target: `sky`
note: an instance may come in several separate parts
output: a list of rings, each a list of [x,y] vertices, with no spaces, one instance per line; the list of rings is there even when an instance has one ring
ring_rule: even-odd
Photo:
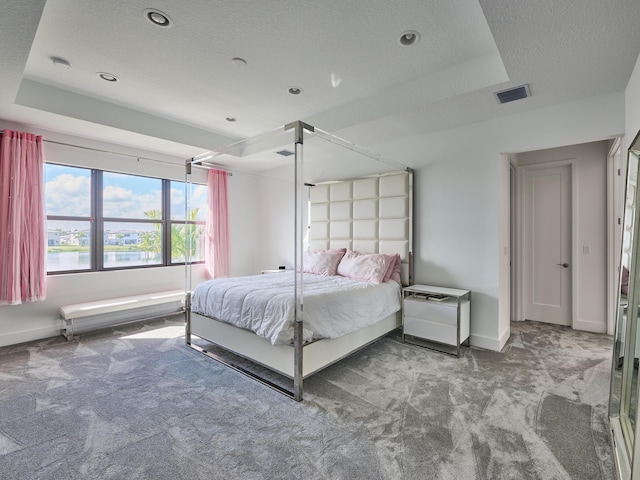
[[[152,178],[104,172],[103,183],[104,215],[108,217],[125,218],[146,218],[143,212],[161,209],[161,180]],[[45,206],[47,215],[60,215],[90,217],[90,208],[91,182],[89,169],[62,166],[46,163],[45,172]],[[182,182],[171,182],[171,202],[172,220],[184,219],[184,188]],[[190,208],[199,207],[197,220],[206,220],[206,185],[191,185],[192,192],[189,202]],[[73,228],[77,228],[76,222]]]

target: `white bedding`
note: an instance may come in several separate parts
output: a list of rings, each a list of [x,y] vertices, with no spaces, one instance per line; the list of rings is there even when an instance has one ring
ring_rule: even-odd
[[[293,293],[294,271],[288,271],[261,275],[210,280],[199,284],[193,292],[191,307],[192,311],[250,330],[274,344],[287,344],[292,342],[294,310]],[[345,277],[304,274],[303,302],[304,306],[303,322],[304,342],[320,338],[335,338],[375,323],[401,309],[401,286],[392,280],[382,284],[373,284],[355,281]]]

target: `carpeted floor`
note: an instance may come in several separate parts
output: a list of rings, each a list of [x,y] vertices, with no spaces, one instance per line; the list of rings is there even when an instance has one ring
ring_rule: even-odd
[[[607,424],[607,408],[612,338],[528,321],[512,324],[512,337],[502,353],[465,348],[462,358],[456,359],[386,338],[306,380],[304,402],[296,403],[184,346],[180,316],[82,336],[68,343],[62,337],[0,349],[0,479],[28,479],[244,479],[456,479],[614,479],[613,464]]]

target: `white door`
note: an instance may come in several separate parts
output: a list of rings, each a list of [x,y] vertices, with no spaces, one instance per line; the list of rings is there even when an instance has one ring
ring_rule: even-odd
[[[571,239],[571,165],[540,168],[524,170],[524,257],[525,261],[524,276],[524,319],[571,326],[571,304],[572,300],[571,283],[572,260]]]

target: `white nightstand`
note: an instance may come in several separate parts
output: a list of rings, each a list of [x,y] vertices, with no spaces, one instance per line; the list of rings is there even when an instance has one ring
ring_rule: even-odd
[[[261,274],[274,273],[278,273],[287,271],[284,269],[263,269],[265,270],[261,270]]]
[[[469,345],[470,329],[470,308],[471,292],[467,290],[456,289],[425,285],[412,285],[403,289],[403,341],[409,343],[421,346],[459,357],[461,344]]]

